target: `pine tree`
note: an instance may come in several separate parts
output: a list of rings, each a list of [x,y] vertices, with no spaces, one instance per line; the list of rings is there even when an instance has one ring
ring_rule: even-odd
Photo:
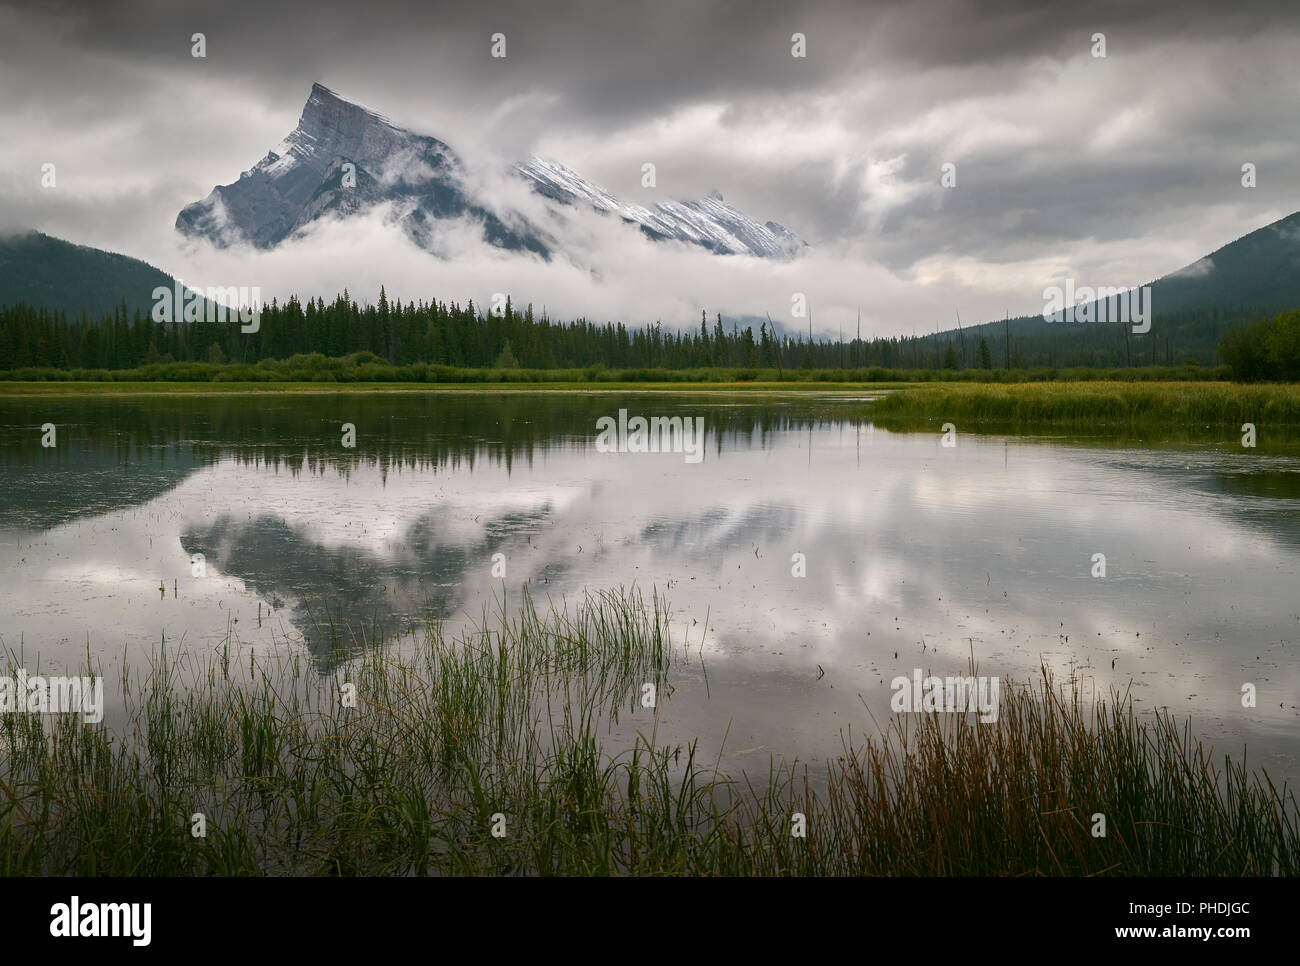
[[[518,368],[519,364],[512,351],[509,340],[507,340],[502,351],[495,360],[494,367],[500,369],[511,369]]]

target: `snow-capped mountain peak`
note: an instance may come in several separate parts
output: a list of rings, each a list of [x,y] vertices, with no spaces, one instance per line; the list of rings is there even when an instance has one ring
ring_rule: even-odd
[[[239,240],[268,249],[299,233],[321,217],[346,217],[379,203],[393,203],[394,220],[422,247],[432,248],[441,220],[467,217],[481,223],[485,239],[496,246],[549,256],[550,232],[474,193],[467,185],[462,164],[447,143],[394,125],[385,116],[347,100],[317,82],[312,89],[295,129],[232,184],[216,187],[205,199],[186,206],[177,217],[176,230],[223,246]],[[659,201],[648,207],[624,201],[558,162],[535,157],[515,168],[537,192],[561,204],[587,204],[599,211],[615,213],[654,239],[687,242],[719,253],[788,258],[804,245],[795,235],[774,222],[758,223],[724,202],[717,190],[697,201]]]
[[[615,213],[654,238],[675,240],[700,245],[718,253],[783,258],[797,253],[805,244],[793,233],[776,222],[759,223],[724,202],[721,192],[714,190],[698,201],[657,201],[650,208],[619,199],[603,187],[584,178],[557,161],[535,156],[515,167],[540,193],[563,203],[587,203],[598,210]]]

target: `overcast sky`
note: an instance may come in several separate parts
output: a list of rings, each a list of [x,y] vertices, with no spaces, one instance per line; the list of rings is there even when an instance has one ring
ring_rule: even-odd
[[[261,284],[266,292],[376,297],[380,282],[400,298],[481,299],[501,290],[560,314],[677,324],[717,310],[789,317],[792,293],[806,293],[819,330],[832,333],[861,307],[865,333],[895,334],[993,318],[1043,311],[1042,289],[1070,277],[1082,285],[1140,285],[1300,208],[1300,5],[1244,3],[706,2],[352,2],[188,4],[90,1],[0,6],[0,228],[33,227],[70,240],[140,257],[197,285]],[[273,252],[218,251],[175,234],[176,212],[239,176],[292,130],[315,80],[409,128],[444,139],[474,167],[486,170],[534,153],[557,159],[629,200],[690,199],[715,189],[752,218],[780,221],[811,244],[808,253],[788,265],[684,251],[621,232],[602,238],[597,254],[544,264],[471,246],[445,260],[416,250],[380,217],[327,227]],[[489,56],[494,32],[507,35],[506,59]],[[41,165],[56,164],[57,187],[41,188]],[[194,32],[206,33],[207,57],[190,56]],[[657,187],[641,187],[641,165],[656,164]],[[791,57],[791,35],[806,34],[806,58]],[[1242,187],[1242,164],[1256,164],[1258,187]],[[956,187],[939,184],[944,162],[956,164]],[[1093,34],[1105,34],[1106,57],[1093,57]]]

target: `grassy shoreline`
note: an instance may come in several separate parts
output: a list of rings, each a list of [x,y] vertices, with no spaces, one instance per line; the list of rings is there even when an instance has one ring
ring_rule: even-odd
[[[412,652],[372,652],[328,676],[291,657],[259,663],[224,650],[205,662],[159,660],[141,680],[121,679],[131,722],[119,735],[71,716],[0,715],[0,875],[999,875],[1293,875],[1300,871],[1300,818],[1294,793],[1226,758],[1219,773],[1208,750],[1164,713],[1139,720],[1125,694],[1085,704],[1076,691],[1064,696],[1046,673],[1037,688],[1006,688],[993,726],[962,715],[902,714],[866,742],[846,740],[823,780],[773,761],[764,775],[726,775],[696,760],[696,744],[674,744],[659,737],[659,713],[639,706],[647,682],[669,703],[671,674],[700,660],[671,639],[666,608],[631,590],[588,595],[574,608],[539,614],[525,595],[521,613],[451,639],[435,626]],[[638,732],[633,748],[607,749],[608,726],[622,715]],[[793,834],[796,812],[806,819],[806,837]],[[205,836],[193,835],[196,812],[205,815]],[[1098,814],[1106,816],[1106,835],[1096,835]]]
[[[886,395],[869,407],[872,420],[885,429],[939,428],[939,423],[952,422],[957,425],[1021,429],[1052,427],[1071,428],[1195,427],[1228,429],[1240,435],[1242,423],[1252,423],[1259,427],[1300,427],[1300,384],[1243,384],[1220,382],[1156,383],[1088,382],[917,386]]]
[[[423,387],[620,386],[629,385],[682,386],[839,387],[945,383],[995,383],[1099,381],[1151,382],[1224,380],[1232,376],[1227,366],[1204,367],[1196,365],[1129,367],[1117,369],[1036,367],[1027,369],[905,369],[870,366],[824,368],[735,366],[721,365],[684,369],[645,365],[611,368],[601,364],[569,368],[473,367],[424,363],[392,364],[369,352],[334,357],[312,354],[255,362],[156,362],[132,368],[63,369],[47,367],[22,367],[0,370],[0,385],[111,384],[237,384],[244,387],[301,385],[322,388],[343,385]]]
[[[192,395],[280,393],[318,395],[385,393],[432,394],[485,393],[589,393],[630,392],[782,394],[789,393],[860,397],[864,391],[890,391],[912,385],[908,383],[840,385],[817,382],[710,381],[706,382],[573,381],[502,383],[451,383],[363,382],[341,383],[286,382],[0,382],[0,396],[151,395],[182,394]]]
[[[681,382],[597,381],[435,383],[401,382],[0,382],[0,398],[103,396],[283,394],[321,396],[368,394],[454,395],[461,394],[590,394],[625,393],[819,397],[869,401],[864,415],[882,428],[903,431],[938,428],[944,421],[991,430],[1032,431],[1047,429],[1130,430],[1137,428],[1169,428],[1229,430],[1238,434],[1247,421],[1261,427],[1300,429],[1300,384],[1248,384],[1202,381],[1072,381],[915,383],[897,382],[836,383],[784,381]]]

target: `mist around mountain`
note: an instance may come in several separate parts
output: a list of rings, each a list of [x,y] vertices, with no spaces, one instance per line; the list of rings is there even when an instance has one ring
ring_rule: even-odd
[[[185,236],[203,238],[221,247],[245,241],[266,250],[305,232],[310,225],[326,217],[346,218],[384,203],[392,206],[394,222],[420,247],[436,251],[442,226],[450,221],[468,221],[480,226],[484,240],[499,248],[551,257],[559,243],[555,229],[535,214],[512,210],[505,200],[481,196],[482,187],[473,187],[464,163],[447,143],[394,125],[382,115],[347,100],[317,82],[311,92],[295,129],[234,183],[215,187],[207,197],[183,208],[174,227]],[[562,206],[582,204],[621,218],[653,239],[685,242],[721,254],[742,254],[782,258],[796,254],[805,243],[776,222],[759,223],[724,202],[719,193],[694,202],[658,202],[651,208],[625,202],[557,162],[534,158],[515,167],[513,172],[541,196]]]
[[[1224,334],[1300,304],[1300,216],[1298,212],[1236,240],[1186,267],[1150,283],[1151,321],[1147,333],[1117,322],[1045,321],[1041,315],[969,325],[929,334],[857,339],[856,319],[817,320],[811,331],[790,318],[735,315],[660,320],[662,325],[640,330],[620,323],[535,319],[530,308],[501,319],[467,303],[443,303],[359,305],[347,297],[328,306],[320,296],[308,293],[306,305],[293,298],[265,315],[265,329],[245,337],[233,327],[203,323],[137,334],[127,343],[109,334],[124,299],[129,315],[139,310],[149,328],[149,295],[156,285],[172,286],[172,277],[135,259],[32,233],[0,240],[0,306],[25,302],[32,309],[0,319],[0,346],[11,366],[128,367],[163,358],[186,361],[283,359],[298,353],[320,352],[330,357],[369,351],[390,362],[484,367],[505,356],[526,367],[579,366],[697,366],[950,368],[1113,367],[1218,363]],[[66,323],[75,331],[61,354],[50,347],[63,344],[55,329]],[[689,336],[690,344],[664,341],[672,332]],[[839,338],[825,332],[832,320]],[[84,307],[89,320],[77,322]]]
[[[1244,236],[1149,284],[1150,331],[1114,322],[1047,321],[1040,315],[957,324],[961,305],[954,305],[952,322],[928,333],[857,339],[856,318],[791,319],[788,306],[775,306],[771,316],[730,313],[728,305],[709,306],[709,329],[719,308],[726,316],[725,332],[738,338],[749,328],[757,344],[764,326],[776,344],[814,342],[799,358],[819,367],[875,365],[919,368],[1115,366],[1217,362],[1223,335],[1245,324],[1300,305],[1300,211]],[[422,247],[433,248],[448,223],[473,224],[495,247],[550,256],[560,233],[548,231],[533,211],[528,217],[483,203],[452,148],[435,138],[410,132],[317,84],[294,131],[235,182],[184,208],[175,225],[183,233],[221,246],[243,241],[265,251],[301,234],[325,218],[347,218],[387,204],[397,226]],[[174,286],[172,275],[129,256],[77,245],[36,232],[0,237],[0,306],[26,305],[72,322],[84,313],[91,322],[116,313],[149,315],[154,288]],[[521,191],[534,193],[550,212],[580,206],[626,223],[628,231],[717,253],[787,259],[806,246],[777,222],[757,223],[726,203],[719,193],[695,202],[660,202],[651,207],[626,202],[558,162],[535,157],[512,168]],[[279,355],[315,351],[374,351],[387,359],[392,346],[380,341],[316,337],[300,332],[299,345],[276,332],[259,337]],[[480,350],[438,351],[433,340],[428,361],[468,365]],[[690,332],[700,325],[698,317],[660,318],[664,331]],[[460,318],[465,312],[454,303],[433,313]],[[419,294],[456,300],[467,293],[439,291]],[[237,340],[215,339],[229,359]],[[308,303],[334,293],[302,292]],[[546,365],[547,352],[535,352],[531,364]],[[732,364],[745,365],[749,354],[741,348]],[[1099,318],[1101,303],[1093,301],[1090,319]],[[167,339],[158,337],[159,354],[167,355]],[[211,347],[207,335],[196,359]],[[863,304],[870,314],[870,292],[864,292]]]
[[[178,215],[175,226],[182,234],[204,238],[220,246],[245,241],[265,250],[304,230],[308,224],[327,216],[344,217],[384,201],[394,203],[397,222],[418,245],[427,246],[436,221],[469,217],[481,223],[485,239],[501,248],[547,253],[540,234],[524,225],[511,226],[469,196],[465,188],[463,166],[448,144],[392,125],[385,117],[341,98],[318,83],[312,89],[296,128],[233,184],[215,187],[205,199],[187,206]]]
[[[585,179],[559,162],[534,156],[527,162],[516,166],[516,170],[533,184],[534,190],[547,197],[566,204],[586,204],[599,211],[612,213],[640,229],[648,237],[658,240],[675,240],[697,245],[719,254],[749,254],[762,257],[783,258],[797,254],[807,244],[779,223],[770,221],[760,224],[725,202],[723,196],[716,190],[703,199],[684,202],[656,202],[652,208],[621,200],[599,185]]]

